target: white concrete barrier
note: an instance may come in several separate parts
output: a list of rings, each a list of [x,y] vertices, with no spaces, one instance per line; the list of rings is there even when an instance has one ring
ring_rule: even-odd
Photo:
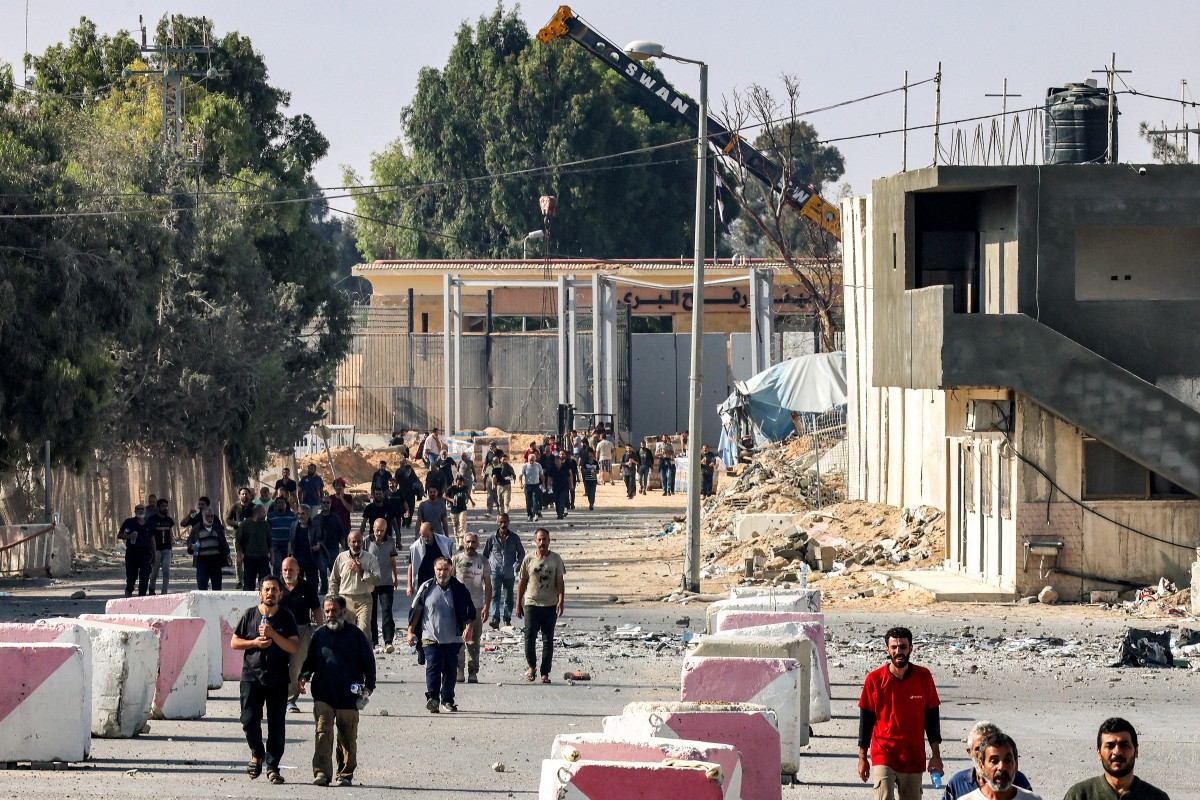
[[[811,611],[820,611],[821,590],[811,588],[783,588],[759,585],[751,585],[745,586],[735,585],[730,588],[730,599],[769,597],[780,597],[793,598],[806,597],[810,598]]]
[[[830,719],[831,688],[830,684],[827,652],[824,633],[824,617],[822,613],[794,612],[746,612],[725,612],[718,617],[714,634],[724,634],[758,636],[778,639],[799,637],[806,638],[812,643],[814,656],[811,685],[810,723],[823,722]]]
[[[797,525],[802,518],[803,514],[742,514],[735,522],[734,532],[736,540],[740,542],[750,540],[756,533],[761,535],[772,529],[790,529]]]
[[[740,597],[721,600],[709,604],[706,610],[706,632],[715,632],[720,626],[719,618],[722,614],[733,611],[801,612],[812,613],[820,613],[820,593],[805,589],[803,594],[777,594],[752,597]]]
[[[206,621],[210,658],[208,689],[220,688],[224,680],[240,680],[243,658],[242,653],[233,650],[230,644],[233,629],[246,609],[258,603],[258,593],[238,591],[192,591],[184,593],[117,599],[107,601],[105,609],[107,614],[120,614],[124,613],[198,617]]]
[[[799,662],[789,658],[699,657],[689,655],[684,658],[681,679],[681,700],[689,702],[743,702],[765,705],[775,710],[780,738],[781,773],[796,774],[799,767],[800,747],[808,743],[807,703],[801,704],[801,698],[806,696],[807,683],[802,681],[804,673]]]
[[[61,577],[69,574],[72,568],[71,531],[66,525],[33,524],[26,525],[0,526],[0,562],[0,572],[16,574],[28,577]]]
[[[194,617],[163,616],[126,614],[122,615],[84,614],[80,618],[122,625],[149,628],[159,639],[159,664],[150,717],[158,719],[194,719],[203,717],[206,713],[209,655],[205,620]]]
[[[700,762],[686,767],[674,764],[601,761],[578,761],[571,763],[555,759],[543,760],[538,800],[660,800],[664,798],[694,800],[725,800],[717,766]],[[718,776],[709,777],[714,767]]]
[[[561,734],[555,737],[550,757],[572,762],[576,760],[659,763],[666,759],[717,764],[721,769],[721,784],[725,800],[741,800],[741,769],[739,752],[733,745],[671,738],[643,737],[632,738],[605,734],[584,733],[580,734]]]
[[[108,738],[129,738],[138,734],[149,718],[158,670],[158,639],[154,632],[148,629],[73,618],[53,618],[42,621],[50,625],[72,623],[82,626],[90,637],[92,654],[91,665],[92,675],[93,735]]]
[[[796,701],[802,717],[798,722],[804,734],[802,744],[807,744],[807,732],[812,722],[822,722],[830,720],[830,711],[827,697],[821,702],[825,687],[818,670],[814,669],[814,655],[812,643],[807,637],[795,635],[787,636],[754,635],[760,629],[754,628],[723,634],[702,635],[695,640],[689,655],[700,657],[786,658],[795,659],[801,672],[798,682],[799,695]]]
[[[82,648],[72,644],[41,643],[37,644],[5,644],[0,644],[0,671],[5,677],[0,683],[0,761],[55,761],[79,762],[87,758],[90,751],[90,683],[86,672]]]
[[[758,800],[781,800],[780,738],[775,711],[762,705],[738,703],[636,702],[627,705],[621,715],[605,717],[603,731],[607,735],[635,738],[672,738],[732,745],[739,750],[741,761],[741,797]]]

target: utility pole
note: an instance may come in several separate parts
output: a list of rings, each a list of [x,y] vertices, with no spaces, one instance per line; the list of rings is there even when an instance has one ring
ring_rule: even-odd
[[[908,69],[904,71],[903,91],[903,117],[902,126],[903,130],[902,143],[902,172],[907,172],[907,134],[908,112]]]
[[[1115,126],[1115,96],[1114,77],[1119,74],[1130,74],[1133,70],[1117,70],[1115,51],[1111,55],[1111,61],[1108,68],[1097,70],[1092,70],[1093,74],[1103,73],[1107,75],[1108,104],[1107,111],[1107,140],[1106,163],[1114,163],[1116,154],[1114,152]]]
[[[1010,94],[1007,90],[1007,78],[1005,77],[1002,82],[1002,90],[1000,94],[990,93],[985,93],[984,97],[1000,97],[1002,101],[1001,134],[1000,151],[1001,164],[1007,164],[1007,147],[1005,141],[1007,137],[1007,124],[1006,120],[1007,108],[1007,99],[1010,97],[1021,97],[1021,94]]]
[[[935,118],[934,123],[933,146],[934,151],[933,166],[938,165],[939,151],[940,123],[941,97],[942,63],[938,61],[938,66],[935,75]]]

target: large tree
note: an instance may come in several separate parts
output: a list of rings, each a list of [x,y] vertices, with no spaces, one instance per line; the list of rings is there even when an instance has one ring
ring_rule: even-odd
[[[13,464],[24,448],[50,438],[55,452],[78,466],[94,448],[128,447],[178,455],[224,451],[236,476],[262,465],[269,450],[284,450],[317,417],[348,341],[348,303],[332,285],[338,261],[317,223],[324,209],[310,171],[329,145],[306,116],[285,116],[287,93],[268,84],[265,62],[246,38],[234,32],[214,41],[209,21],[178,16],[159,23],[156,44],[213,42],[211,61],[224,75],[184,86],[188,99],[183,138],[201,144],[198,166],[160,142],[161,81],[154,75],[121,76],[122,68],[208,67],[209,58],[189,55],[170,62],[160,53],[148,64],[100,58],[96,69],[76,71],[74,63],[89,63],[88,42],[103,42],[102,52],[127,53],[126,34],[100,38],[86,19],[64,44],[33,60],[38,75],[34,99],[19,99],[0,109],[0,241],[16,243],[0,250],[4,296],[17,298],[19,312],[0,316],[0,420],[0,469]],[[10,214],[70,212],[72,216],[16,219]]]
[[[833,314],[841,299],[840,267],[837,262],[838,244],[835,238],[800,215],[782,199],[790,187],[811,187],[818,195],[844,174],[844,160],[838,148],[821,143],[815,128],[798,117],[800,86],[795,76],[783,75],[784,101],[778,100],[769,89],[754,83],[744,93],[734,95],[723,111],[724,122],[730,130],[758,129],[753,146],[780,168],[783,193],[776,192],[745,171],[743,165],[732,159],[730,164],[734,179],[732,183],[740,217],[732,224],[735,248],[754,256],[779,257],[787,264],[812,306],[820,324],[823,348],[834,349],[837,325]]]
[[[369,184],[388,188],[360,191],[356,200],[359,249],[366,258],[516,257],[527,231],[543,227],[537,197],[546,193],[559,198],[551,232],[552,254],[573,257],[674,257],[691,250],[692,205],[690,195],[693,156],[687,141],[692,134],[682,122],[642,98],[641,92],[572,43],[560,40],[545,46],[533,39],[515,11],[496,11],[460,28],[445,67],[422,69],[412,103],[401,111],[401,135],[372,159]],[[683,141],[679,146],[570,167],[570,162]],[[351,172],[348,181],[363,182]]]

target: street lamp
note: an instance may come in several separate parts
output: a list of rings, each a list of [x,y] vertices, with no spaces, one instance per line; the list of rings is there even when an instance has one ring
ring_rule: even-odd
[[[693,289],[693,305],[691,327],[691,369],[690,376],[687,510],[686,524],[687,536],[684,565],[683,589],[699,592],[700,546],[700,465],[698,457],[702,440],[702,386],[705,218],[705,203],[707,168],[707,97],[708,65],[700,61],[667,54],[661,44],[645,41],[633,41],[624,48],[625,55],[637,62],[659,57],[697,65],[700,69],[699,99],[697,112],[698,120]]]
[[[523,242],[523,261],[527,261],[527,245],[530,240],[539,240],[544,238],[545,234],[544,230],[536,230],[528,233]]]

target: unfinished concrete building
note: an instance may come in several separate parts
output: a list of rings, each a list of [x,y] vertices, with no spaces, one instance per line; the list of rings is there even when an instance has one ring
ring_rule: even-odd
[[[1031,594],[1049,583],[1066,599],[1086,599],[1092,590],[1123,590],[1165,578],[1186,586],[1200,540],[1200,206],[1200,165],[1095,165],[932,167],[874,181],[871,196],[847,200],[843,207],[845,298],[850,403],[851,497],[906,506],[930,504],[947,512],[946,568],[1015,594]]]

